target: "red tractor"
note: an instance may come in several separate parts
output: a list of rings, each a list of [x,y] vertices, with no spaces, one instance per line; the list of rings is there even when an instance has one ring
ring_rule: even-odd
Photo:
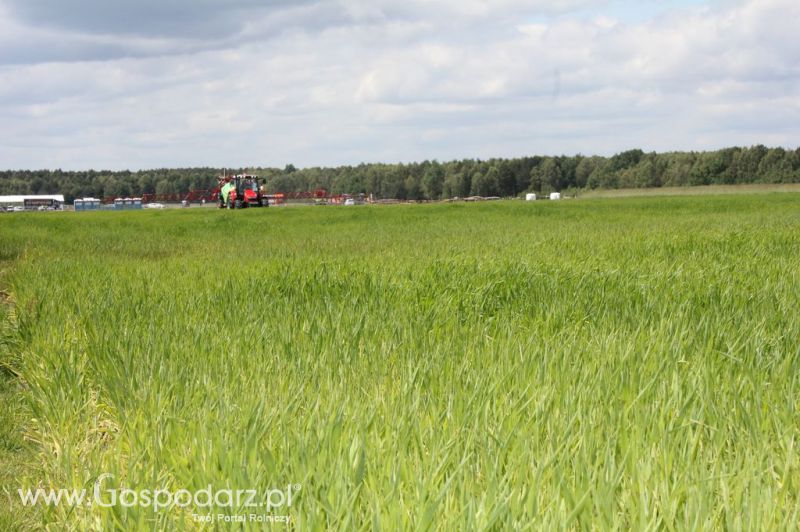
[[[219,203],[219,207],[232,209],[236,208],[259,207],[268,207],[268,199],[264,196],[262,191],[264,179],[256,176],[245,174],[231,176],[226,176],[220,179],[220,191],[218,195]]]

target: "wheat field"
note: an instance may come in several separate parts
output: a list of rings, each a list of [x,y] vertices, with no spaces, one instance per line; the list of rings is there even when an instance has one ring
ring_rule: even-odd
[[[188,209],[153,212],[29,213],[0,217],[0,260],[5,307],[1,366],[16,391],[5,396],[19,423],[18,438],[6,437],[0,457],[25,457],[26,467],[5,476],[11,507],[0,519],[9,528],[164,530],[262,529],[266,523],[222,518],[253,513],[246,507],[71,505],[21,507],[15,488],[91,488],[103,474],[105,489],[112,490],[293,489],[295,498],[272,513],[289,515],[293,530],[643,530],[796,529],[800,516],[800,466],[797,455],[800,402],[800,194],[780,194],[431,205],[282,208],[242,211]]]

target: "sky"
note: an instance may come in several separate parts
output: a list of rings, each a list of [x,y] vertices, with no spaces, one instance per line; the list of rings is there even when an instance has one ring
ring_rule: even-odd
[[[649,151],[700,150],[759,144],[792,148],[800,145],[800,42],[795,31],[800,15],[799,0],[622,1],[562,0],[71,0],[0,0],[0,169],[141,169],[167,167],[236,167],[331,166],[347,164],[568,154],[607,155],[635,147]]]

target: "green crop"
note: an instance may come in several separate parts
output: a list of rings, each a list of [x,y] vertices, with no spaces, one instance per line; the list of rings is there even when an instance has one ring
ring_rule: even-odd
[[[20,487],[91,488],[100,474],[112,474],[104,485],[137,490],[265,489],[299,485],[292,503],[272,513],[289,515],[299,530],[795,529],[800,519],[800,468],[797,453],[800,418],[800,196],[793,194],[746,196],[400,206],[292,208],[237,211],[194,209],[155,212],[14,214],[0,217],[1,280],[13,298],[12,332],[2,363],[20,376],[36,464],[19,482]],[[76,506],[37,506],[36,520],[53,529],[227,529],[225,521],[204,525],[193,514],[250,514],[247,508],[222,509]],[[229,526],[258,529],[265,525],[245,522]]]

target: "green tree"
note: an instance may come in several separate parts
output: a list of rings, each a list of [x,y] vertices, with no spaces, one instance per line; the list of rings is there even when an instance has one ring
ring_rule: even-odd
[[[426,197],[430,199],[441,199],[445,175],[444,168],[438,163],[434,161],[426,170],[422,179],[422,188]]]
[[[113,197],[120,198],[129,197],[131,193],[129,185],[123,181],[118,179],[110,179],[106,184],[104,190],[104,196],[109,197]]]
[[[759,178],[759,168],[761,160],[767,155],[768,149],[762,145],[757,145],[750,148],[744,148],[735,155],[731,163],[730,173],[731,179],[734,183],[751,183],[758,182]]]
[[[575,185],[580,188],[586,187],[589,181],[589,177],[602,162],[602,158],[598,157],[582,157],[575,170]]]
[[[449,172],[446,176],[443,185],[443,197],[448,198],[456,197],[461,195],[463,175],[459,172]]]
[[[471,185],[471,192],[473,195],[484,196],[493,196],[497,195],[498,189],[498,172],[496,168],[492,167],[485,173],[479,171],[473,174]]]
[[[776,183],[791,181],[793,169],[791,159],[787,156],[787,152],[781,147],[769,149],[759,163],[758,170],[759,182]]]
[[[667,158],[666,168],[664,169],[662,181],[663,186],[685,186],[688,182],[689,174],[694,166],[695,154],[691,153],[670,153]]]
[[[496,167],[498,171],[498,191],[501,196],[515,196],[517,192],[516,184],[516,176],[509,161],[502,160],[497,163]]]
[[[557,189],[561,174],[555,159],[551,157],[547,157],[537,166],[531,170],[531,190],[535,192],[547,193]]]
[[[413,200],[417,200],[422,199],[422,189],[420,180],[414,174],[409,174],[406,178],[404,182],[404,186],[406,194],[406,199]]]

